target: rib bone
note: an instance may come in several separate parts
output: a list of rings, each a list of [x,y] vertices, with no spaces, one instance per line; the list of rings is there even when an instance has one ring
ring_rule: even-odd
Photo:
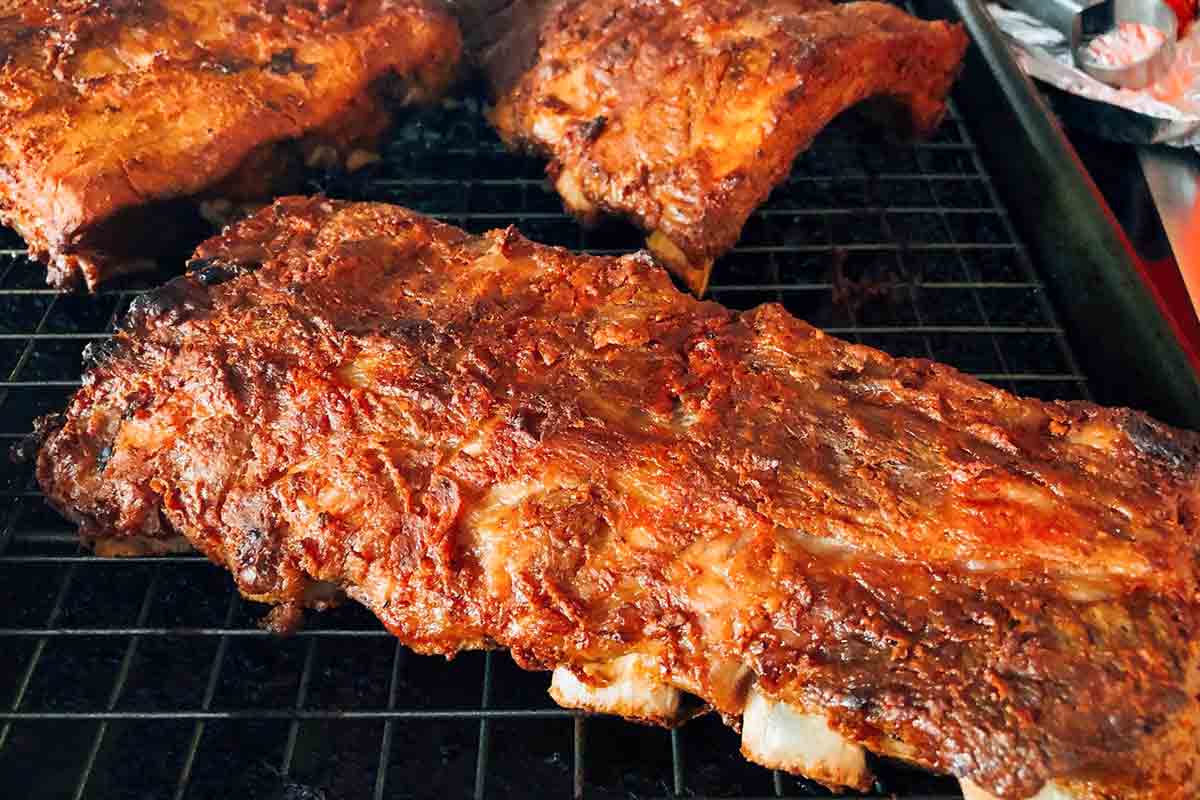
[[[528,668],[571,669],[555,692],[565,703],[643,718],[674,717],[678,693],[695,694],[732,722],[746,714],[746,749],[757,760],[846,785],[866,785],[865,758],[855,744],[962,777],[1007,800],[1026,800],[1052,781],[1084,797],[1141,800],[1200,797],[1200,435],[1169,429],[1136,412],[1015,397],[935,363],[895,358],[829,337],[770,305],[739,314],[682,295],[645,255],[605,259],[536,245],[511,230],[476,237],[392,206],[288,198],[203,246],[192,273],[138,299],[65,413],[43,423],[38,479],[48,499],[79,525],[83,542],[94,545],[181,536],[231,572],[245,597],[284,609],[272,623],[298,622],[300,606],[332,602],[308,591],[321,582],[366,606],[406,645],[424,654],[506,646]],[[654,661],[620,661],[610,677],[588,666],[634,653]],[[623,664],[642,683],[612,686]],[[743,702],[753,672],[764,696]]]
[[[590,666],[584,670],[588,677],[598,682],[594,685],[584,682],[568,667],[559,667],[554,670],[549,692],[554,701],[564,707],[617,715],[638,721],[669,726],[681,722],[681,692],[663,682],[657,675],[654,660],[639,654],[630,654],[606,663]]]
[[[752,686],[744,713],[741,751],[747,759],[764,766],[802,775],[831,787],[849,787],[866,791],[872,784],[872,776],[866,765],[865,752],[862,747],[850,742],[831,728],[824,716],[810,713],[768,698],[756,687]]]

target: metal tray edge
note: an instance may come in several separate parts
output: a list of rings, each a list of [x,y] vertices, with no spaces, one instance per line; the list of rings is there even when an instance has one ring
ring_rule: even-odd
[[[996,187],[1045,284],[1096,398],[1100,402],[1141,408],[1169,424],[1200,430],[1200,375],[1148,285],[1142,279],[1132,247],[1040,93],[1015,62],[1002,35],[978,0],[917,0],[923,15],[961,20],[972,37],[957,98]]]

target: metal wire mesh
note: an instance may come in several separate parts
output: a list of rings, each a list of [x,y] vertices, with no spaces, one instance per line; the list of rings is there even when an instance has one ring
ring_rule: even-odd
[[[0,785],[22,787],[28,797],[485,797],[822,796],[821,786],[752,766],[739,757],[737,735],[709,716],[673,733],[565,711],[548,700],[546,675],[521,672],[504,654],[470,654],[448,663],[406,652],[363,610],[349,606],[314,617],[299,635],[280,641],[255,626],[263,610],[237,598],[225,573],[195,555],[108,561],[80,551],[67,524],[44,506],[28,466],[5,466],[0,490]],[[953,109],[933,141],[914,146],[891,146],[851,117],[839,119],[798,162],[791,177],[752,219],[738,248],[716,268],[711,295],[736,309],[771,300],[841,336],[898,354],[938,358],[1019,393],[1062,398],[1084,397],[1087,390],[1035,272],[1008,221],[965,125]],[[586,231],[564,215],[557,197],[544,185],[541,162],[505,153],[472,101],[409,117],[397,131],[380,168],[369,179],[335,180],[322,186],[331,193],[398,202],[477,231],[513,223],[534,240],[595,252],[622,252],[640,245],[638,233],[620,223]],[[0,448],[24,437],[36,416],[60,409],[79,382],[81,349],[108,335],[134,295],[163,278],[157,274],[88,298],[44,289],[44,269],[28,263],[14,234],[0,233]],[[958,796],[953,781],[883,764],[877,794]]]

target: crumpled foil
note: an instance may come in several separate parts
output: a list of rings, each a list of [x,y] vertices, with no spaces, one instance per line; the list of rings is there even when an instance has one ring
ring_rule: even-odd
[[[1200,23],[1194,24],[1177,44],[1174,62],[1168,72],[1155,84],[1138,91],[1113,88],[1093,78],[1074,66],[1068,41],[1054,29],[1027,15],[995,3],[988,3],[987,9],[1009,41],[1017,62],[1028,75],[1056,89],[1049,94],[1052,104],[1065,123],[1109,139],[1142,144],[1165,144],[1180,147],[1200,148]]]

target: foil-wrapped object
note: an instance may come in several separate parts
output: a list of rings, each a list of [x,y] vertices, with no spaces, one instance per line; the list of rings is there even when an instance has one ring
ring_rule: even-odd
[[[1109,139],[1140,144],[1165,144],[1180,147],[1200,148],[1200,24],[1191,26],[1177,44],[1174,62],[1164,77],[1145,89],[1134,91],[1110,87],[1075,68],[1067,40],[1054,29],[1025,14],[996,3],[988,3],[988,10],[1011,44],[1016,60],[1027,74],[1052,88],[1048,95],[1056,111],[1066,124]]]

